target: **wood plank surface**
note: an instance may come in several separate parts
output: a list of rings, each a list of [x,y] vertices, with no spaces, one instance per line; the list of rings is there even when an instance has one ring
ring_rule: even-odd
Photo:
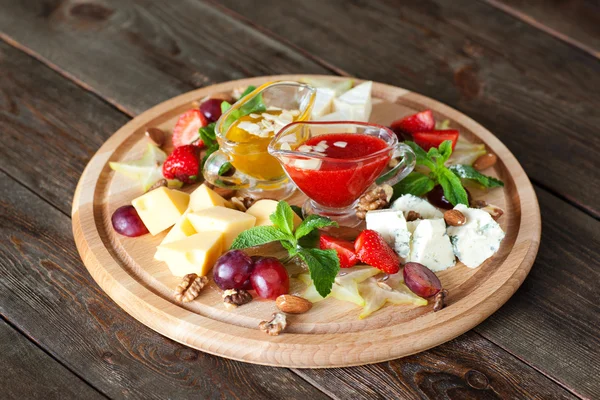
[[[41,399],[102,399],[106,398],[43,351],[3,320],[0,320],[0,362],[2,366],[0,370],[0,387],[2,391],[1,397],[6,400]]]
[[[2,297],[3,313],[32,336],[38,338],[41,345],[70,367],[86,371],[85,378],[111,397],[163,396],[178,394],[183,397],[196,393],[215,393],[219,390],[235,396],[243,385],[249,385],[246,390],[260,398],[257,393],[282,394],[274,386],[282,386],[289,398],[321,395],[294,387],[300,384],[283,370],[245,365],[206,355],[176,344],[152,332],[125,314],[97,288],[83,267],[73,244],[68,219],[30,193],[20,189],[18,183],[28,176],[40,174],[42,170],[22,171],[16,168],[10,171],[15,180],[7,182],[16,192],[0,187],[2,193],[11,193],[11,199],[4,200],[2,211],[11,213],[2,217],[3,236],[10,238],[2,258]],[[54,75],[52,87],[62,96],[73,96],[77,103],[94,102],[93,97],[73,87],[47,68],[35,63],[26,64],[18,60],[19,53],[4,50],[19,68],[10,68],[12,79],[23,83],[24,92],[32,92],[37,80],[48,81]],[[409,392],[394,387],[403,383],[374,388],[368,386],[374,366],[345,369],[344,379],[358,395],[368,399],[374,392],[401,398]],[[542,395],[549,389],[562,394],[562,389],[546,380],[521,363],[514,364],[512,356],[489,344],[488,352],[502,358],[502,365],[511,365],[514,376],[531,376],[532,386],[527,389],[533,396]],[[438,347],[433,355],[421,354],[439,365],[451,363],[456,354],[472,348],[481,348],[472,337],[464,336],[458,340]],[[73,113],[71,117],[83,120],[113,118],[119,112],[101,108],[101,103],[93,103],[96,113]],[[504,381],[494,378],[495,387],[505,393],[519,392],[513,375]],[[410,364],[413,375],[404,379],[417,382],[422,374],[428,374],[433,382],[438,372],[419,369],[417,364]],[[339,398],[348,398],[349,388],[331,384],[323,389]],[[452,371],[454,385],[465,391],[471,390],[465,378],[458,384],[462,369],[457,367]],[[46,101],[44,91],[37,94],[47,106],[44,114],[53,115],[61,104]],[[23,120],[24,127],[38,123],[39,115],[30,114],[31,121]],[[473,363],[487,364],[490,360],[473,353]],[[66,189],[52,185],[50,189],[62,193]],[[47,329],[60,333],[48,338]],[[230,387],[232,379],[240,381],[239,386]],[[25,81],[21,75],[33,76]],[[19,293],[18,298],[7,293]],[[314,382],[324,378],[312,377]],[[324,372],[311,371],[314,375]]]
[[[224,0],[212,3],[217,7],[228,6],[232,14],[252,26],[271,31],[273,36],[319,58],[324,62],[350,74],[403,87],[441,101],[465,113],[489,129],[504,142],[520,161],[531,179],[577,204],[599,218],[600,170],[595,159],[600,145],[597,128],[600,124],[600,92],[589,89],[600,86],[600,60],[484,3],[468,1],[419,0],[399,2],[391,0],[353,2],[338,0],[324,2],[317,0],[274,2],[258,7],[251,2]],[[573,170],[586,172],[574,175]]]
[[[264,367],[232,361],[203,353],[174,342],[152,331],[121,310],[94,282],[81,262],[73,241],[70,219],[33,194],[7,175],[0,173],[0,193],[4,193],[0,210],[0,236],[9,240],[0,241],[0,314],[24,332],[69,369],[78,372],[80,376],[108,397],[157,399],[174,398],[257,398],[324,399],[328,397],[289,370]]]
[[[594,0],[485,0],[490,4],[530,24],[551,34],[600,58],[600,3]]]
[[[74,1],[0,0],[0,30],[2,37],[18,43],[80,83],[131,115],[139,113],[165,100],[190,90],[217,82],[283,72],[325,73],[326,69],[291,50],[287,47],[205,4],[201,1],[189,0],[167,1],[131,1],[109,0],[98,3],[83,3]]]

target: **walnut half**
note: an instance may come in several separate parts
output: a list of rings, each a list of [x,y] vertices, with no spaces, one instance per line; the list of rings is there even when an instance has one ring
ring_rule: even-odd
[[[262,321],[259,325],[259,329],[269,335],[274,336],[278,335],[286,329],[287,323],[286,317],[284,313],[279,312],[273,314],[271,321]]]
[[[174,295],[176,301],[184,303],[189,302],[197,298],[200,292],[207,283],[209,279],[205,276],[199,276],[195,273],[184,275],[182,282],[176,287]]]
[[[389,185],[384,184],[370,189],[361,196],[356,207],[356,214],[359,219],[365,219],[367,212],[384,208],[388,206],[393,194],[393,188]]]
[[[245,290],[229,289],[230,290],[225,290],[222,296],[225,307],[229,309],[232,309],[245,304],[249,303],[253,298],[251,294]]]

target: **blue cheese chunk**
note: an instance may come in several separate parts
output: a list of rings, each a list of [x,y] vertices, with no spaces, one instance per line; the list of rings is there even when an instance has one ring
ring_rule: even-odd
[[[408,261],[421,263],[430,269],[435,272],[443,270],[455,265],[455,259],[452,245],[446,231],[446,226],[443,219],[431,219],[427,220],[418,220],[411,224],[411,229],[413,228],[411,251]]]
[[[442,212],[432,205],[426,200],[410,194],[405,194],[398,198],[392,205],[391,209],[401,211],[406,215],[409,211],[413,211],[419,214],[424,219],[436,219],[443,218]]]
[[[493,220],[490,214],[482,210],[471,208],[461,204],[453,208],[459,211],[466,217],[466,224],[454,227],[452,226],[448,227],[447,232],[451,240],[454,253],[460,261],[470,268],[476,268],[497,252],[503,239],[505,234],[497,222]]]
[[[379,233],[383,238],[398,254],[401,258],[406,259],[410,252],[410,242],[411,234],[408,230],[406,220],[402,211],[389,210],[379,210],[366,212],[366,223],[367,229],[373,230]]]

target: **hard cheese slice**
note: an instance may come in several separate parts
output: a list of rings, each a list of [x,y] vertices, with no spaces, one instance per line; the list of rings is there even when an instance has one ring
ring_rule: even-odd
[[[196,231],[200,233],[207,231],[215,231],[222,232],[224,236],[224,250],[229,249],[234,240],[241,232],[250,228],[254,227],[256,220],[255,216],[236,210],[218,206],[216,207],[208,208],[197,212],[188,214],[188,219]]]
[[[273,224],[270,219],[270,215],[274,213],[276,209],[278,202],[274,200],[268,199],[262,199],[253,204],[245,213],[251,215],[256,218],[255,226],[272,226]],[[293,223],[294,229],[298,227],[302,221],[299,216],[294,213],[293,216]]]
[[[213,190],[204,184],[202,184],[192,192],[190,196],[189,209],[190,211],[195,212],[205,209],[217,206],[225,207],[229,207],[230,205],[229,201],[228,201],[218,194]]]
[[[159,246],[155,255],[155,259],[160,260],[164,260],[164,256],[160,250],[160,245],[162,245],[184,239],[197,233],[189,221],[187,217],[188,214],[183,214],[180,218],[178,222],[172,227],[168,233],[164,238]]]
[[[176,190],[172,190],[164,187],[160,187],[145,194],[133,200],[132,204],[147,228],[152,235],[156,235],[175,224],[188,207],[190,195],[186,193]]]
[[[205,231],[177,241],[158,246],[160,253],[173,275],[178,276],[183,276],[187,274],[194,273],[202,276],[207,274],[211,269],[223,250],[223,233],[215,231]]]

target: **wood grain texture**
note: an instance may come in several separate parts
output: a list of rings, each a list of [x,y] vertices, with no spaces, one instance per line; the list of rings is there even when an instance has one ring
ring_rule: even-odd
[[[271,338],[258,330],[258,323],[274,311],[273,303],[256,301],[232,311],[225,310],[218,290],[205,289],[197,301],[181,306],[172,299],[172,290],[180,280],[169,273],[164,263],[153,260],[152,256],[163,235],[128,238],[117,235],[109,222],[114,210],[142,194],[137,185],[110,170],[107,162],[138,158],[147,144],[143,133],[150,125],[170,132],[178,115],[191,107],[191,103],[210,94],[230,91],[237,87],[260,84],[276,80],[301,80],[301,76],[288,75],[255,78],[225,83],[187,93],[163,103],[141,114],[114,134],[91,160],[80,179],[73,203],[73,227],[76,243],[86,266],[99,285],[130,314],[159,332],[178,341],[210,353],[245,361],[276,366],[319,367],[359,365],[405,356],[440,344],[472,328],[503,304],[518,287],[528,272],[537,251],[540,229],[539,210],[533,189],[518,162],[494,136],[469,118],[442,104],[402,89],[373,83],[374,106],[370,121],[387,125],[399,115],[410,115],[418,110],[431,109],[439,120],[449,118],[466,139],[485,143],[501,160],[490,173],[501,177],[506,184],[504,189],[491,192],[484,198],[506,210],[501,224],[507,235],[499,252],[483,266],[474,270],[460,265],[439,274],[443,284],[450,292],[449,307],[433,315],[428,308],[387,307],[367,319],[359,320],[357,308],[345,302],[327,301],[317,303],[309,313],[294,317],[285,335]],[[372,340],[375,336],[386,340]]]
[[[600,149],[600,136],[596,133],[600,122],[600,93],[589,88],[600,87],[600,60],[482,2],[429,0],[398,1],[334,1],[304,0],[277,2],[256,6],[251,2],[224,0],[213,3],[218,7],[225,5],[249,24],[272,32],[273,36],[321,59],[325,63],[352,75],[396,85],[434,98],[463,112],[494,132],[516,156],[534,183],[539,183],[600,218],[597,198],[600,193],[600,173],[595,156]],[[572,174],[573,169],[586,173]]]
[[[38,57],[49,63],[130,115],[137,114],[167,99],[192,89],[213,83],[251,76],[287,72],[324,73],[326,69],[291,50],[286,46],[229,17],[200,1],[189,0],[171,1],[130,1],[110,0],[88,4],[70,0],[29,0],[21,1],[1,0],[0,31],[4,39],[17,42]]]
[[[591,0],[535,0],[531,1],[523,0],[485,0],[490,4],[540,29],[588,52],[596,57],[600,58],[600,5],[597,1]]]
[[[0,362],[2,366],[0,370],[0,388],[2,388],[2,398],[6,400],[39,399],[104,399],[105,397],[49,356],[3,320],[0,320]]]
[[[459,338],[428,351],[393,361],[356,368],[312,369],[294,370],[299,374],[328,394],[340,399],[459,399],[564,399],[577,398],[545,377],[541,377],[538,372],[529,367],[524,367],[518,359],[504,357],[501,351],[477,334],[470,331]],[[482,363],[482,359],[489,361]]]

